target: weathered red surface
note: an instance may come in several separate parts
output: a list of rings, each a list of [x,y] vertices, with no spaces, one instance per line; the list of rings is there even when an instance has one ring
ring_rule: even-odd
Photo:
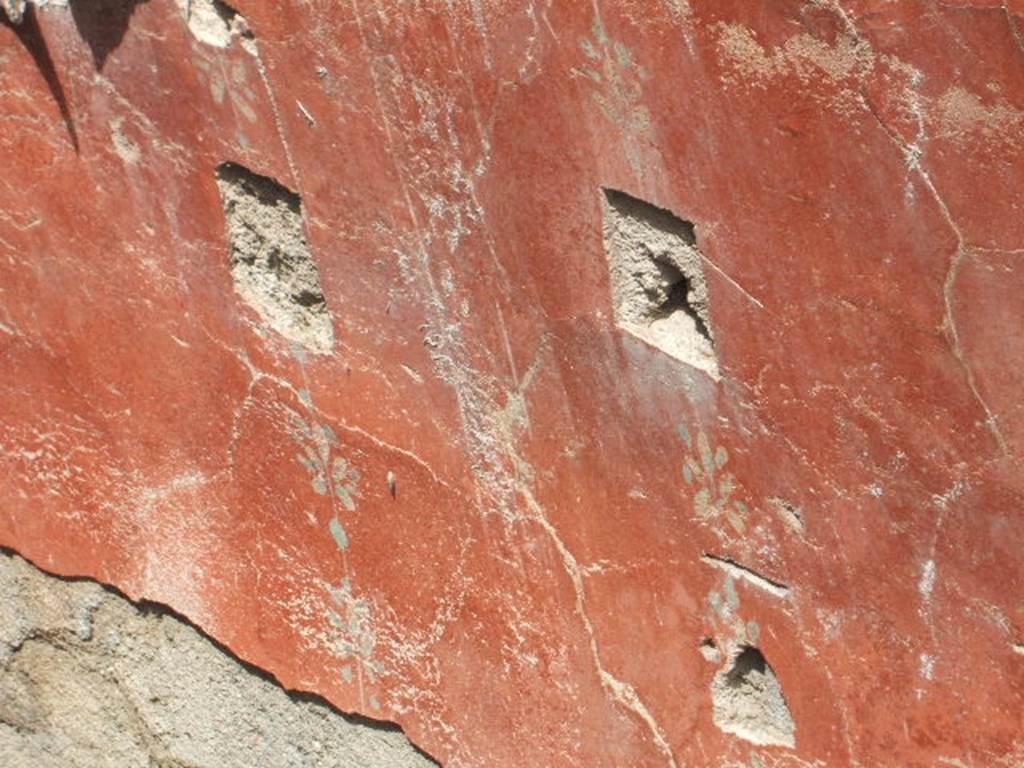
[[[1024,525],[1020,452],[1024,443],[1024,223],[1024,2],[820,2],[722,0],[241,2],[259,52],[197,41],[172,1],[74,3],[36,11],[19,27],[0,27],[0,351],[0,540],[56,573],[88,575],[174,608],[288,686],[318,691],[342,708],[400,722],[413,739],[447,766],[1016,765],[1024,759]],[[615,328],[602,235],[601,187],[623,190],[693,221],[706,258],[720,383]],[[267,328],[234,292],[215,167],[231,160],[298,190],[337,341],[334,355],[305,354]],[[718,667],[697,651],[708,636],[723,648],[756,641],[779,677],[796,726],[796,748],[754,746],[714,727],[709,689]],[[339,465],[356,507],[314,487],[322,466],[298,462],[306,443],[329,472]],[[782,597],[700,559],[704,553],[729,559],[790,588]],[[703,445],[718,456],[715,481],[682,475]],[[783,501],[802,510],[804,529],[786,523]],[[340,549],[329,526],[338,517],[350,542]]]

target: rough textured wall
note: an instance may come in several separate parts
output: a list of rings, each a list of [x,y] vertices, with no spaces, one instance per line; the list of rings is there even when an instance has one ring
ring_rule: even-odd
[[[247,768],[262,766],[298,768],[426,768],[437,765],[416,751],[396,728],[340,715],[313,697],[292,697],[253,668],[246,667],[182,620],[155,606],[137,606],[92,582],[66,582],[42,573],[18,557],[0,551],[0,763],[7,768]]]
[[[162,602],[287,687],[319,693],[341,709],[400,723],[411,739],[447,766],[1017,766],[1024,756],[1024,518],[1021,514],[1024,375],[1021,156],[1024,145],[1024,5],[1018,0],[285,0],[228,7],[212,0],[76,0],[28,5],[20,22],[0,26],[0,540],[48,571],[111,583],[131,598]]]

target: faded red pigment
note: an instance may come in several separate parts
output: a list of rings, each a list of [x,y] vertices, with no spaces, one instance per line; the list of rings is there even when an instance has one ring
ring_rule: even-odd
[[[1024,268],[1024,2],[722,0],[237,2],[253,38],[234,32],[226,48],[196,38],[171,0],[103,5],[99,22],[73,0],[70,8],[30,8],[22,24],[0,26],[0,468],[0,541],[53,573],[87,576],[173,608],[288,687],[318,692],[342,709],[393,721],[446,766],[1015,766],[1024,760],[1024,475]],[[702,257],[720,381],[617,327],[604,239],[604,190],[617,190],[692,224]],[[236,293],[217,169],[227,162],[275,180],[301,197],[302,221],[333,327],[333,351],[322,355],[278,334]],[[755,646],[779,679],[796,744],[759,746],[717,726],[711,688],[733,657]]]

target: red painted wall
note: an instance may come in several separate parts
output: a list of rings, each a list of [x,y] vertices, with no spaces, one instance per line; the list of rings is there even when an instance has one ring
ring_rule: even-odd
[[[42,7],[0,33],[0,541],[53,572],[89,576],[170,606],[290,687],[318,691],[343,709],[395,721],[446,766],[1000,766],[1024,761],[1024,477],[1024,335],[1024,5],[1019,2],[648,0],[373,0],[237,3],[255,38],[217,47],[194,36],[174,1]],[[720,382],[616,328],[602,233],[602,188],[621,190],[693,222],[704,257]],[[306,230],[334,326],[335,352],[315,355],[278,336],[234,291],[215,167],[230,160],[300,193]],[[721,664],[699,653],[706,637],[724,653],[756,644],[778,676],[796,727],[794,748],[753,745],[715,727],[710,689]]]

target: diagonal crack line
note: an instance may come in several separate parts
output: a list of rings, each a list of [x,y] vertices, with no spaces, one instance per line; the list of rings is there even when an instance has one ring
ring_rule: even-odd
[[[956,281],[968,252],[968,248],[964,235],[954,220],[948,207],[925,168],[920,164],[920,158],[916,158],[913,166],[934,199],[947,223],[953,231],[957,240],[957,248],[951,257],[943,287],[944,313],[943,324],[948,333],[953,353],[963,371],[970,391],[986,415],[986,425],[1004,456],[1009,454],[1009,448],[1000,428],[997,417],[983,396],[978,386],[973,369],[969,363],[964,352],[954,312],[954,293]]]
[[[460,496],[462,492],[439,476],[429,462],[413,451],[385,440],[357,425],[348,423],[341,415],[326,412],[311,400],[307,400],[293,382],[282,376],[266,371],[259,367],[243,352],[232,347],[202,326],[200,331],[216,346],[239,361],[246,369],[250,378],[245,397],[236,409],[235,419],[240,418],[240,413],[253,398],[252,391],[257,382],[265,380],[289,391],[310,412],[314,414],[324,423],[347,433],[355,434],[373,443],[383,451],[403,456],[416,464],[430,476],[432,481]],[[233,435],[232,443],[237,439],[237,435]]]
[[[276,132],[280,140],[286,161],[296,189],[301,191],[301,177],[288,140],[288,136],[269,73],[262,56],[258,41],[254,40],[252,50],[254,62],[267,95]]]
[[[943,287],[944,314],[942,324],[947,332],[952,352],[962,370],[972,396],[985,413],[985,424],[1003,455],[1009,455],[1009,448],[1000,428],[997,417],[980,391],[974,372],[964,353],[954,313],[954,290],[957,277],[969,250],[967,240],[923,163],[923,149],[920,143],[906,143],[885,121],[862,85],[859,94],[865,107],[886,135],[901,151],[908,171],[916,173],[940,210],[943,218],[954,234],[957,242],[957,248],[951,257]],[[847,26],[850,32],[856,39],[865,40],[844,10],[836,2],[832,6]],[[919,133],[918,139],[924,138],[923,117],[918,108]]]
[[[791,592],[790,586],[765,576],[748,567],[741,565],[731,558],[718,556],[705,552],[701,557],[702,562],[724,572],[735,579],[744,581],[769,593],[780,598],[787,598]]]
[[[702,262],[708,265],[723,277],[745,297],[760,309],[765,310],[765,305],[748,291],[738,282],[715,263],[708,258],[701,252],[700,255]]]
[[[1007,4],[1006,0],[1004,0],[1002,7],[1010,30],[1019,50],[1024,53],[1024,39],[1018,27],[1014,16]]]
[[[951,350],[963,372],[969,389],[973,397],[985,413],[985,423],[1003,455],[1009,455],[1009,448],[1000,428],[997,417],[983,396],[978,386],[974,372],[964,353],[954,310],[954,291],[957,278],[968,252],[968,247],[965,237],[954,219],[948,207],[921,161],[921,150],[918,146],[905,144],[883,121],[869,100],[865,97],[869,110],[886,134],[902,151],[910,170],[916,172],[938,207],[945,221],[955,235],[957,247],[951,256],[943,286],[944,314],[942,324],[948,334]]]
[[[602,662],[593,624],[586,610],[583,571],[575,557],[569,550],[529,489],[521,487],[521,491],[528,505],[535,515],[534,520],[546,531],[562,558],[565,569],[573,584],[575,595],[575,610],[583,623],[588,636],[591,655],[602,685],[617,703],[644,721],[651,733],[655,743],[666,758],[670,768],[679,768],[665,732],[642,701],[633,686],[617,678],[605,669]]]

